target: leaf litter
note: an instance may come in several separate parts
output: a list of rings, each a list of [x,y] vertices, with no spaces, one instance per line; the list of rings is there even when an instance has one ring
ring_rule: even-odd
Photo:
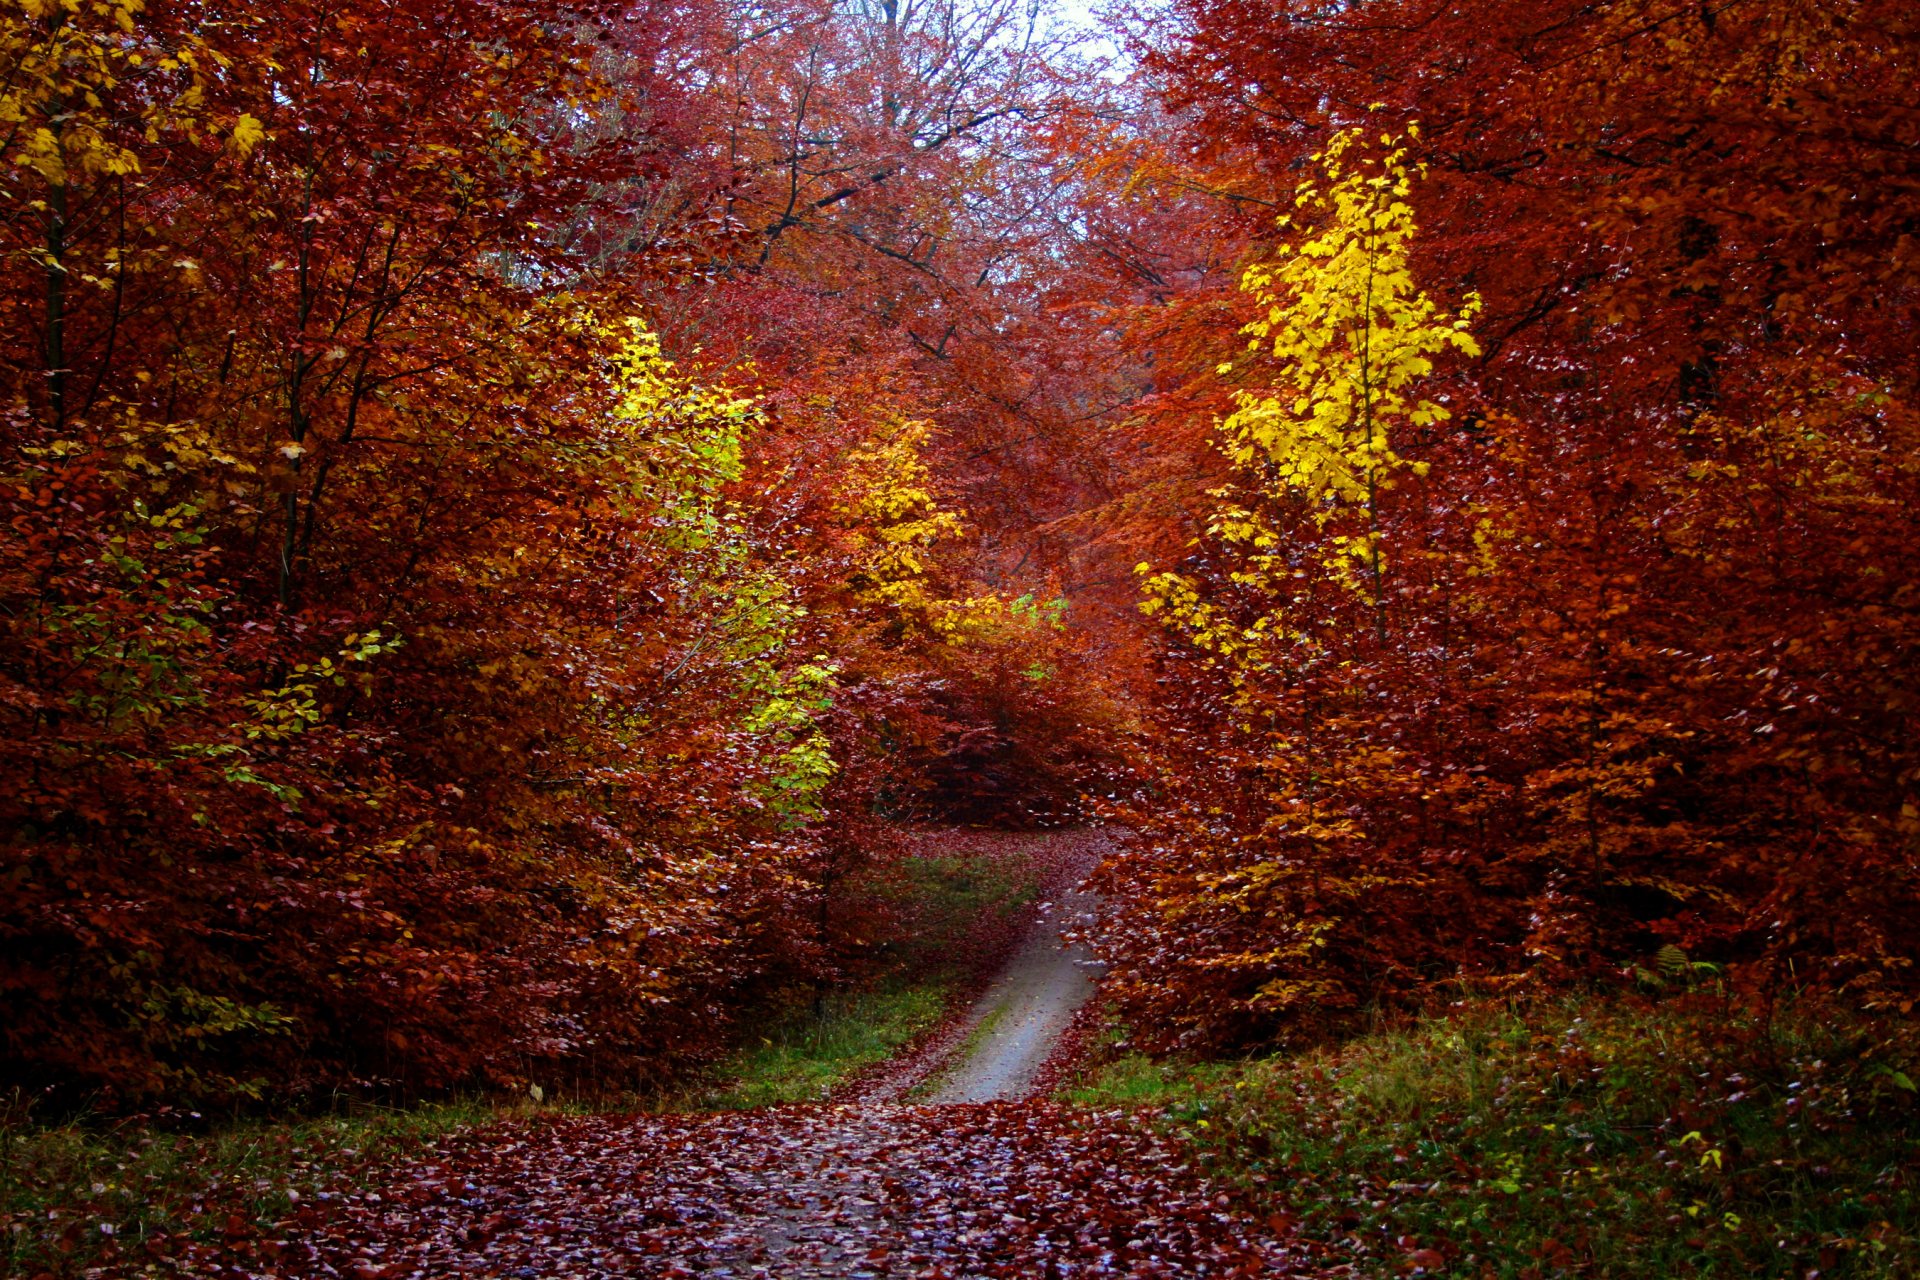
[[[1034,1096],[997,1101],[913,1105],[901,1100],[914,1083],[930,1078],[953,1045],[930,1044],[832,1101],[734,1111],[578,1116],[535,1114],[454,1133],[374,1179],[362,1174],[295,1205],[265,1232],[246,1221],[190,1241],[175,1237],[149,1254],[162,1273],[234,1280],[419,1280],[459,1277],[541,1280],[563,1277],[749,1277],[950,1280],[977,1277],[1236,1277],[1329,1274],[1278,1217],[1261,1216],[1201,1175],[1191,1151],[1139,1109],[1086,1109]],[[1019,1090],[1043,1088],[1085,1033],[1083,1027],[1041,1047]],[[1073,848],[1046,877],[1057,894],[1083,877],[1091,859]],[[1029,926],[1058,943],[1061,921],[1041,914]]]
[[[1305,1250],[1260,1224],[1197,1172],[1188,1153],[1135,1112],[1080,1110],[1041,1100],[949,1105],[817,1105],[710,1114],[532,1118],[457,1135],[377,1189],[347,1191],[328,1204],[301,1207],[269,1240],[228,1239],[197,1275],[350,1278],[637,1276],[921,1277],[1260,1276],[1306,1273]]]

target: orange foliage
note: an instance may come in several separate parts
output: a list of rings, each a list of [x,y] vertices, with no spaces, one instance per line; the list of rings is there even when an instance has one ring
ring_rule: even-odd
[[[874,805],[918,814],[970,801],[949,760],[1009,761],[996,793],[1008,812],[1071,798],[1073,752],[1026,746],[1051,701],[1018,696],[1028,668],[1070,662],[1071,642],[971,575],[957,523],[918,548],[919,603],[872,592],[874,545],[903,514],[845,492],[862,450],[930,400],[899,329],[870,318],[890,297],[884,279],[824,315],[815,299],[857,284],[851,226],[827,226],[871,198],[818,199],[818,173],[793,225],[757,225],[797,163],[774,146],[785,81],[690,74],[761,49],[727,10],[527,3],[189,6],[31,6],[1,20],[8,123],[0,441],[0,719],[0,987],[9,1078],[124,1098],[432,1088],[559,1078],[627,1084],[719,1046],[730,1013],[761,985],[809,978],[824,961],[813,921]],[[939,168],[927,130],[980,85],[939,87],[912,125],[872,121],[851,165],[881,164],[908,217],[972,174],[970,162]],[[853,122],[890,57],[848,46],[815,103]],[[880,27],[800,5],[774,29],[847,43]],[[686,364],[669,363],[634,314],[660,325]],[[786,262],[804,232],[836,247]]]
[[[1452,302],[1479,294],[1478,354],[1441,361],[1419,389],[1451,416],[1396,425],[1389,447],[1402,462],[1375,504],[1315,495],[1247,460],[1231,473],[1232,496],[1198,501],[1205,532],[1178,568],[1219,635],[1169,634],[1159,662],[1165,736],[1145,744],[1151,785],[1134,808],[1150,840],[1112,879],[1132,908],[1114,943],[1118,990],[1159,1040],[1247,1042],[1324,1026],[1349,1010],[1466,978],[1498,985],[1604,977],[1668,944],[1770,984],[1796,975],[1840,984],[1866,1003],[1910,1010],[1916,983],[1915,632],[1903,550],[1917,542],[1914,221],[1920,186],[1910,147],[1920,123],[1897,69],[1915,48],[1913,18],[1901,5],[1660,6],[1250,6],[1196,2],[1149,62],[1186,125],[1143,183],[1229,191],[1283,208],[1335,129],[1408,133],[1415,281]],[[1225,323],[1188,301],[1187,343],[1209,331],[1216,345],[1162,378],[1159,412],[1211,416],[1189,380],[1231,353],[1249,308],[1215,287]],[[1257,261],[1307,235],[1253,224],[1243,252]],[[1284,373],[1244,359],[1220,382],[1264,394]],[[1255,546],[1221,508],[1235,501],[1275,537]],[[1386,557],[1375,582],[1352,568],[1368,541]]]
[[[1112,866],[1114,990],[1160,1043],[1256,1043],[1466,977],[1500,986],[1602,977],[1667,944],[1769,983],[1813,973],[1874,1004],[1910,1008],[1916,979],[1915,528],[1918,115],[1908,88],[1915,18],[1892,0],[1730,6],[1179,0],[1124,86],[1013,2],[558,5],[538,0],[35,3],[0,18],[0,313],[0,986],[7,1079],[136,1097],[639,1079],[719,1046],[731,1011],[775,988],[835,978],[860,927],[833,897],[889,848],[888,822],[1064,822],[1131,751],[1138,849]],[[1163,621],[1139,615],[1142,560]]]

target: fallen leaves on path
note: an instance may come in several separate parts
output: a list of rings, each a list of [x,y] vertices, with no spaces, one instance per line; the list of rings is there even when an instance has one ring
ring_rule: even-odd
[[[947,1106],[815,1106],[703,1115],[558,1118],[490,1127],[444,1142],[427,1159],[396,1169],[385,1185],[303,1208],[268,1241],[230,1240],[216,1266],[197,1274],[397,1280],[414,1277],[716,1276],[897,1277],[1261,1276],[1295,1273],[1300,1259],[1201,1178],[1178,1146],[1126,1111],[1089,1112],[1029,1101]]]

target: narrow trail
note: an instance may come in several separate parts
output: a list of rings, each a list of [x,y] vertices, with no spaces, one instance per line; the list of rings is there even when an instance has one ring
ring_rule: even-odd
[[[1041,916],[1002,976],[976,1005],[968,1024],[967,1054],[946,1071],[928,1101],[935,1103],[961,1103],[1015,1099],[1025,1097],[1051,1057],[1056,1053],[1077,1012],[1093,994],[1098,964],[1083,946],[1067,944],[1061,935],[1064,928],[1088,921],[1098,909],[1098,899],[1080,883],[1093,868],[1087,864],[1056,902],[1043,904]]]
[[[910,1100],[939,1103],[1015,1100],[1036,1091],[1047,1069],[1059,1058],[1076,1014],[1093,994],[1099,967],[1085,947],[1067,944],[1063,934],[1091,922],[1100,905],[1097,896],[1084,886],[1113,838],[1099,831],[1075,831],[1030,838],[1047,848],[1035,861],[1045,865],[1041,887],[1047,894],[1000,973],[967,1011],[932,1042],[892,1062],[839,1101],[894,1103]]]
[[[392,1280],[449,1276],[508,1277],[676,1276],[959,1280],[963,1277],[1237,1277],[1323,1274],[1205,1181],[1186,1153],[1135,1113],[1077,1110],[1031,1095],[1093,983],[1087,954],[1062,945],[1061,930],[1098,907],[1078,881],[1099,857],[1098,833],[1062,833],[1057,839],[1090,841],[1067,887],[1044,910],[1005,971],[943,1044],[845,1102],[709,1114],[550,1118],[486,1128],[440,1144],[431,1158],[396,1171],[392,1185],[302,1212],[303,1229],[267,1268],[229,1274]]]

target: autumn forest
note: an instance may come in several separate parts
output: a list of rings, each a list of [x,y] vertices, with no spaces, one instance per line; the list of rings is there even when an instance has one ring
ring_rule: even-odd
[[[0,1118],[10,1143],[0,1184],[0,1265],[32,1275],[1884,1275],[1920,1270],[1920,587],[1920,12],[1892,0],[1174,0],[1088,15],[1009,0],[9,0],[0,44]],[[1039,1083],[952,1112],[845,1083],[720,1109],[687,1101],[758,1043],[937,989],[874,1059],[993,1030],[965,1012],[1025,934],[1085,878],[1065,934],[1096,979]],[[577,1153],[585,1135],[644,1167],[670,1151],[829,1150],[861,1179],[897,1147],[904,1180],[833,1216],[861,1252],[816,1256],[790,1226],[670,1226],[757,1218],[745,1157],[638,1178],[653,1200],[603,1257],[525,1206],[415,1230],[353,1198],[436,1161],[524,1181],[527,1144]],[[413,1114],[454,1101],[486,1113],[330,1170],[330,1204],[224,1191],[209,1144],[238,1126],[297,1152],[316,1116]],[[200,1153],[135,1197],[193,1206],[126,1226],[101,1127]],[[999,1182],[967,1172],[1032,1146]]]

